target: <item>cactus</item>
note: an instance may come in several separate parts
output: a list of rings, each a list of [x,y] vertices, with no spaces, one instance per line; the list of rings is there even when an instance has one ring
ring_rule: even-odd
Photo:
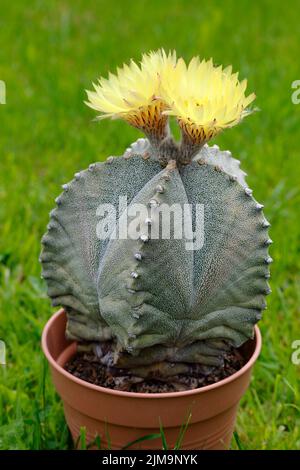
[[[271,291],[268,283],[271,258],[267,252],[271,241],[268,236],[269,225],[262,212],[263,206],[255,200],[236,159],[228,152],[207,144],[208,140],[225,128],[237,123],[248,113],[247,106],[254,98],[244,97],[245,83],[240,83],[230,69],[214,68],[212,63],[193,59],[187,68],[182,60],[161,51],[143,57],[140,67],[133,63],[118,71],[118,76],[110,76],[110,81],[101,80],[93,92],[88,93],[90,106],[109,116],[122,118],[145,132],[147,137],[132,144],[121,157],[109,157],[105,162],[91,164],[87,170],[77,173],[71,182],[63,186],[63,192],[56,200],[57,207],[51,212],[48,230],[42,240],[42,275],[48,286],[48,292],[54,306],[63,306],[67,313],[67,337],[83,345],[91,345],[104,365],[127,370],[136,376],[147,377],[155,374],[162,378],[189,371],[191,363],[222,367],[223,358],[229,346],[238,347],[253,336],[253,328],[266,307],[265,296]],[[184,231],[182,238],[175,238],[176,224],[170,228],[170,238],[152,236],[160,221],[160,209],[174,205],[192,207],[186,222],[195,229],[197,203],[203,205],[204,241],[202,249],[187,249],[188,238]],[[117,208],[121,196],[127,197],[128,209],[138,203],[149,211],[139,216],[138,224],[141,230],[138,238],[118,238],[116,225],[109,228],[106,239],[97,237],[97,209],[107,203]],[[204,89],[214,106],[215,118],[205,123],[205,105],[210,109],[212,105],[204,100],[200,124],[196,115],[202,96],[189,96],[188,118],[181,100],[185,81],[196,95],[191,77],[201,84],[204,79],[218,87],[219,80],[225,91],[220,98],[209,95],[217,92]],[[182,133],[182,143],[175,142],[168,127],[168,115],[176,114]],[[116,214],[119,225],[128,224],[124,207]],[[133,102],[128,97],[119,103],[119,96],[127,90]],[[217,99],[223,104],[228,99],[226,110],[220,108]],[[134,82],[137,88],[135,95],[130,87]]]

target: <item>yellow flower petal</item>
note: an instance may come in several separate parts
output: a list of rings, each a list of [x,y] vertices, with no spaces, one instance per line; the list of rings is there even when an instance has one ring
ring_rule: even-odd
[[[238,82],[238,73],[233,74],[231,65],[223,70],[221,66],[214,66],[212,60],[200,62],[198,58],[193,58],[187,67],[183,59],[179,59],[175,68],[173,75],[162,83],[162,96],[168,108],[163,112],[168,115],[173,115],[177,117],[180,127],[191,139],[198,143],[200,139],[206,141],[225,128],[235,125],[248,114],[249,110],[245,112],[247,107],[255,98],[254,94],[245,97],[247,81]]]

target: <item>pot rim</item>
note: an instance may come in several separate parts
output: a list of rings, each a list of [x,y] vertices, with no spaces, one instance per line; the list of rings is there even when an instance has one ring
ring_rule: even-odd
[[[262,344],[262,339],[260,331],[257,325],[254,326],[254,332],[255,348],[253,354],[245,365],[239,370],[230,376],[213,384],[191,390],[171,392],[155,393],[128,392],[116,390],[92,384],[76,377],[67,371],[61,366],[57,362],[51,355],[47,345],[47,340],[48,334],[57,318],[65,313],[63,308],[53,314],[47,322],[42,333],[42,349],[49,363],[58,373],[62,375],[68,380],[70,380],[81,386],[100,392],[121,397],[149,399],[153,398],[160,399],[173,398],[205,393],[228,384],[236,380],[252,367],[256,361],[260,353]]]

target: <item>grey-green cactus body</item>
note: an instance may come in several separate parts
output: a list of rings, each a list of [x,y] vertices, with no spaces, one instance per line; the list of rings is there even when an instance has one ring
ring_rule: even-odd
[[[48,231],[43,238],[42,262],[43,273],[53,305],[61,305],[66,309],[68,316],[67,336],[81,342],[101,343],[109,342],[113,352],[102,357],[103,363],[129,369],[142,376],[147,375],[147,369],[158,363],[163,374],[170,375],[184,371],[188,363],[219,364],[228,345],[239,346],[253,335],[253,327],[260,318],[265,305],[265,296],[270,290],[268,284],[270,258],[268,254],[269,243],[268,224],[262,212],[263,206],[254,199],[245,181],[245,175],[239,168],[239,162],[231,157],[230,152],[222,152],[215,146],[204,146],[190,164],[179,167],[172,161],[164,168],[153,153],[147,139],[140,139],[119,158],[110,158],[104,163],[96,163],[87,170],[77,174],[57,200],[57,207],[52,211]],[[108,229],[107,239],[97,237],[98,207],[111,204],[118,208],[120,195],[127,198],[128,211],[135,203],[148,208],[149,213],[140,215],[141,234],[137,239],[117,237],[116,228]],[[153,236],[160,222],[160,215],[164,207],[186,208],[184,223],[197,230],[197,205],[203,206],[203,246],[198,249],[187,249],[189,239],[184,230],[181,238],[174,237],[177,227],[170,224],[170,238]],[[126,210],[117,214],[118,224],[126,224]]]

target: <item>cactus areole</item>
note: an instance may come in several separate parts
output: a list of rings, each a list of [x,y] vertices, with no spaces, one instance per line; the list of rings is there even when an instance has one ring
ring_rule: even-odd
[[[162,379],[186,372],[191,364],[222,367],[223,357],[230,346],[238,347],[253,336],[254,327],[266,307],[265,298],[270,291],[268,283],[271,258],[267,252],[271,241],[268,235],[269,224],[262,212],[263,206],[257,202],[245,181],[245,174],[229,151],[221,151],[216,145],[210,146],[206,143],[224,129],[235,125],[251,112],[247,106],[255,99],[254,95],[245,96],[246,81],[239,82],[231,68],[215,67],[211,61],[201,61],[194,57],[188,65],[173,53],[167,54],[162,50],[143,56],[140,66],[132,61],[107,79],[101,78],[88,95],[88,105],[101,113],[100,117],[121,118],[147,135],[132,144],[121,157],[109,157],[104,163],[92,163],[88,169],[75,174],[74,180],[63,186],[63,192],[56,200],[56,207],[51,213],[47,232],[42,239],[42,275],[48,285],[48,293],[54,306],[63,306],[67,314],[67,337],[78,342],[79,347],[92,349],[103,365],[144,378],[156,376]],[[176,116],[183,137],[179,143],[173,139],[168,123],[169,116]]]

